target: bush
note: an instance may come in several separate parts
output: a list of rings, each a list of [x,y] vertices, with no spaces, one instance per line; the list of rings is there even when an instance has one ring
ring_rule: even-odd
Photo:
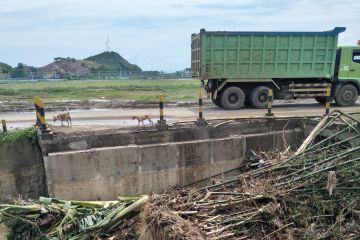
[[[0,143],[16,143],[20,142],[29,141],[33,143],[37,143],[37,128],[35,127],[32,127],[24,129],[19,129],[12,131],[6,132],[8,133],[1,132],[0,135]]]

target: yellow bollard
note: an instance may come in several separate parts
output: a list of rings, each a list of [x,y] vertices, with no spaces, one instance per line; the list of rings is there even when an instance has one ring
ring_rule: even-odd
[[[161,93],[159,96],[159,101],[160,117],[160,121],[163,121],[164,119],[164,109],[163,111],[164,103],[164,97]]]
[[[157,125],[158,130],[167,130],[168,128],[168,124],[167,126],[166,121],[164,117],[164,97],[161,93],[159,96],[159,106],[160,116],[160,120],[158,120]]]
[[[198,117],[196,122],[195,123],[196,126],[201,127],[206,126],[207,124],[206,120],[203,117],[203,111],[202,94],[202,88],[200,88],[199,92],[198,107],[199,117]]]
[[[273,98],[273,91],[270,87],[269,89],[268,94],[268,101],[267,105],[269,106],[267,106],[268,112],[264,115],[269,116],[273,116],[272,110]]]
[[[40,126],[40,128],[42,131],[46,131],[47,126],[46,125],[45,113],[44,104],[41,98],[39,97],[35,97],[34,100],[35,104],[36,114],[37,126]]]
[[[331,90],[332,89],[328,88],[326,90],[326,103],[325,105],[326,109],[325,114],[328,115],[329,115],[330,111],[330,104],[331,100],[330,98],[331,94]]]

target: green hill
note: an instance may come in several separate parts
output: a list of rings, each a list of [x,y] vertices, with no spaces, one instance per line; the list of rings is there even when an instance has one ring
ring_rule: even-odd
[[[115,52],[111,51],[113,52],[105,52],[92,56],[89,57],[83,60],[85,60],[92,61],[102,66],[98,69],[100,70],[107,71],[122,71],[139,72],[143,70],[138,66],[130,63],[119,54]]]
[[[13,68],[9,65],[5,63],[0,62],[0,73],[7,73],[11,71],[12,69]]]

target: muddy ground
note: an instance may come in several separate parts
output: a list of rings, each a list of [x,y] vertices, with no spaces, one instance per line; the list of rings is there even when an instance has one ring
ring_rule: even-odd
[[[133,109],[140,108],[145,109],[158,107],[159,102],[153,101],[143,101],[123,100],[115,99],[111,100],[107,100],[97,99],[99,100],[69,101],[46,101],[45,103],[47,112],[64,111],[67,107],[70,110],[79,109],[83,110],[96,109],[117,109],[122,108],[126,109],[133,108]],[[21,100],[19,101],[0,101],[0,112],[27,112],[36,110],[33,104],[30,100]],[[179,102],[173,102],[166,102],[166,106],[173,107],[189,107],[197,105],[197,101]],[[204,99],[203,102],[204,106],[209,106],[213,105],[210,99]]]

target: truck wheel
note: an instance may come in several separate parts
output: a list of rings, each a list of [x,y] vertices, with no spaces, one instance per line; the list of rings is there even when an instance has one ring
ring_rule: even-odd
[[[268,97],[269,87],[265,86],[258,86],[251,91],[250,96],[250,103],[254,108],[261,109],[267,108]]]
[[[350,84],[345,84],[340,88],[335,97],[335,101],[337,105],[341,107],[353,106],[358,98],[358,92],[355,86],[354,86]]]
[[[219,94],[215,100],[211,95],[211,99],[214,104],[215,105],[219,107],[221,107],[220,101],[220,97]]]
[[[234,87],[229,87],[225,89],[221,95],[221,98],[220,103],[223,108],[230,110],[236,110],[241,108],[244,104],[245,99],[245,95],[242,89],[238,87],[232,86]]]

